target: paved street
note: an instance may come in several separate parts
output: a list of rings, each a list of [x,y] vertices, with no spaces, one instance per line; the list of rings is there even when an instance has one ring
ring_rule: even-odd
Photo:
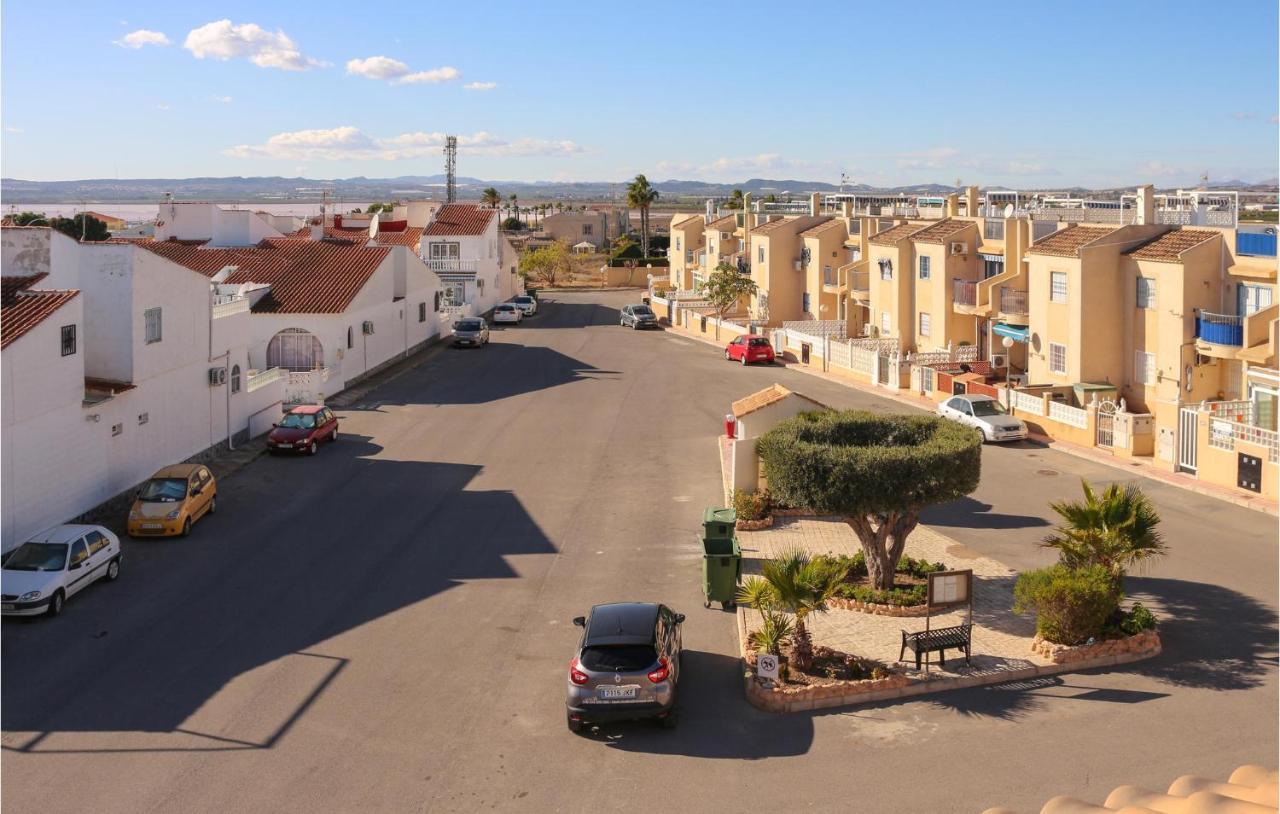
[[[1130,581],[1130,590],[1174,618],[1162,628],[1164,655],[1133,667],[826,714],[772,717],[742,700],[732,613],[702,609],[696,533],[702,507],[721,499],[716,437],[731,400],[777,381],[834,406],[902,410],[894,403],[791,370],[729,366],[716,348],[665,333],[619,329],[616,309],[637,293],[549,294],[538,318],[495,334],[488,349],[442,352],[343,411],[342,440],[311,459],[262,458],[220,484],[219,511],[184,540],[127,542],[124,575],[74,598],[62,619],[3,623],[3,806],[12,812],[467,811],[801,810],[976,812],[997,803],[1034,811],[1054,793],[1099,800],[1122,782],[1162,788],[1183,772],[1225,777],[1237,764],[1275,761],[1277,537],[1276,519],[1158,483],[1147,488],[1162,510],[1171,556]],[[569,622],[596,601],[659,599],[688,614],[681,726],[671,733],[650,724],[622,725],[582,738],[565,730],[562,686],[577,631]],[[1026,444],[984,450],[982,487],[970,498],[928,513],[926,521],[967,546],[1019,569],[1051,561],[1037,545],[1051,519],[1048,500],[1079,495],[1080,477],[1109,482],[1125,472]]]

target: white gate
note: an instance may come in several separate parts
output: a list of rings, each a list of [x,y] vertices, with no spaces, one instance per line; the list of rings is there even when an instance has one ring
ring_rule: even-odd
[[[1108,399],[1100,402],[1097,409],[1096,416],[1095,442],[1097,446],[1109,448],[1114,447],[1115,430],[1117,406],[1115,402]]]
[[[1178,470],[1193,474],[1197,473],[1197,451],[1198,409],[1185,407],[1180,409],[1179,418],[1178,447]]]

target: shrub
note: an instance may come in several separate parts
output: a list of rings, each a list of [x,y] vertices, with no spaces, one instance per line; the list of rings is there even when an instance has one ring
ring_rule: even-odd
[[[862,585],[856,585],[849,583],[843,583],[835,590],[835,595],[841,598],[860,601],[866,603],[904,607],[910,607],[924,604],[927,600],[927,590],[925,586],[919,585],[882,590]]]
[[[736,490],[733,496],[733,505],[738,520],[754,521],[762,519],[770,514],[772,506],[768,492],[764,490],[749,493],[741,490]]]
[[[1140,603],[1136,602],[1129,611],[1125,613],[1119,624],[1120,631],[1127,635],[1135,635],[1143,631],[1156,628],[1156,620],[1153,614]]]
[[[1095,565],[1074,569],[1058,564],[1042,569],[1025,572],[1018,577],[1014,587],[1014,611],[1018,613],[1035,612],[1037,634],[1051,642],[1067,645],[1080,644],[1101,634],[1109,618],[1118,609],[1121,593],[1107,567]]]

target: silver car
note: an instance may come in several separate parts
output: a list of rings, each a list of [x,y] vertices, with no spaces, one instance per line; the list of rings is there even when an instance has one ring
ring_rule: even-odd
[[[567,679],[567,725],[572,732],[579,732],[587,725],[611,721],[658,718],[666,729],[677,725],[676,690],[680,672],[681,628],[685,616],[656,603],[612,603],[593,606],[589,617],[576,617],[573,622],[584,629],[576,655],[570,662]]]
[[[476,317],[468,317],[456,321],[453,325],[453,345],[476,347],[487,345],[489,341],[489,328],[484,319]]]
[[[659,327],[657,316],[648,305],[640,304],[623,306],[620,313],[620,326],[625,327],[631,327],[635,329]]]
[[[937,406],[937,414],[978,429],[981,433],[984,441],[991,442],[1021,440],[1028,438],[1028,428],[1022,420],[1008,414],[1007,410],[993,397],[982,395],[956,395]]]

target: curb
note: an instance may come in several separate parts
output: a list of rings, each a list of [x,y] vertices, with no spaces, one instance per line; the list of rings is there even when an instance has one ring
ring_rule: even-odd
[[[1177,474],[1156,469],[1152,464],[1104,455],[1068,442],[1057,440],[1032,431],[1028,437],[1050,449],[1134,474],[1144,478],[1269,515],[1280,516],[1280,504],[1263,498],[1253,498],[1236,494],[1224,489],[1185,479]],[[916,395],[866,385],[779,358],[775,363],[781,367],[793,370],[905,405],[931,412],[938,406],[932,400]],[[666,333],[720,347],[719,341],[668,324],[663,326]]]

